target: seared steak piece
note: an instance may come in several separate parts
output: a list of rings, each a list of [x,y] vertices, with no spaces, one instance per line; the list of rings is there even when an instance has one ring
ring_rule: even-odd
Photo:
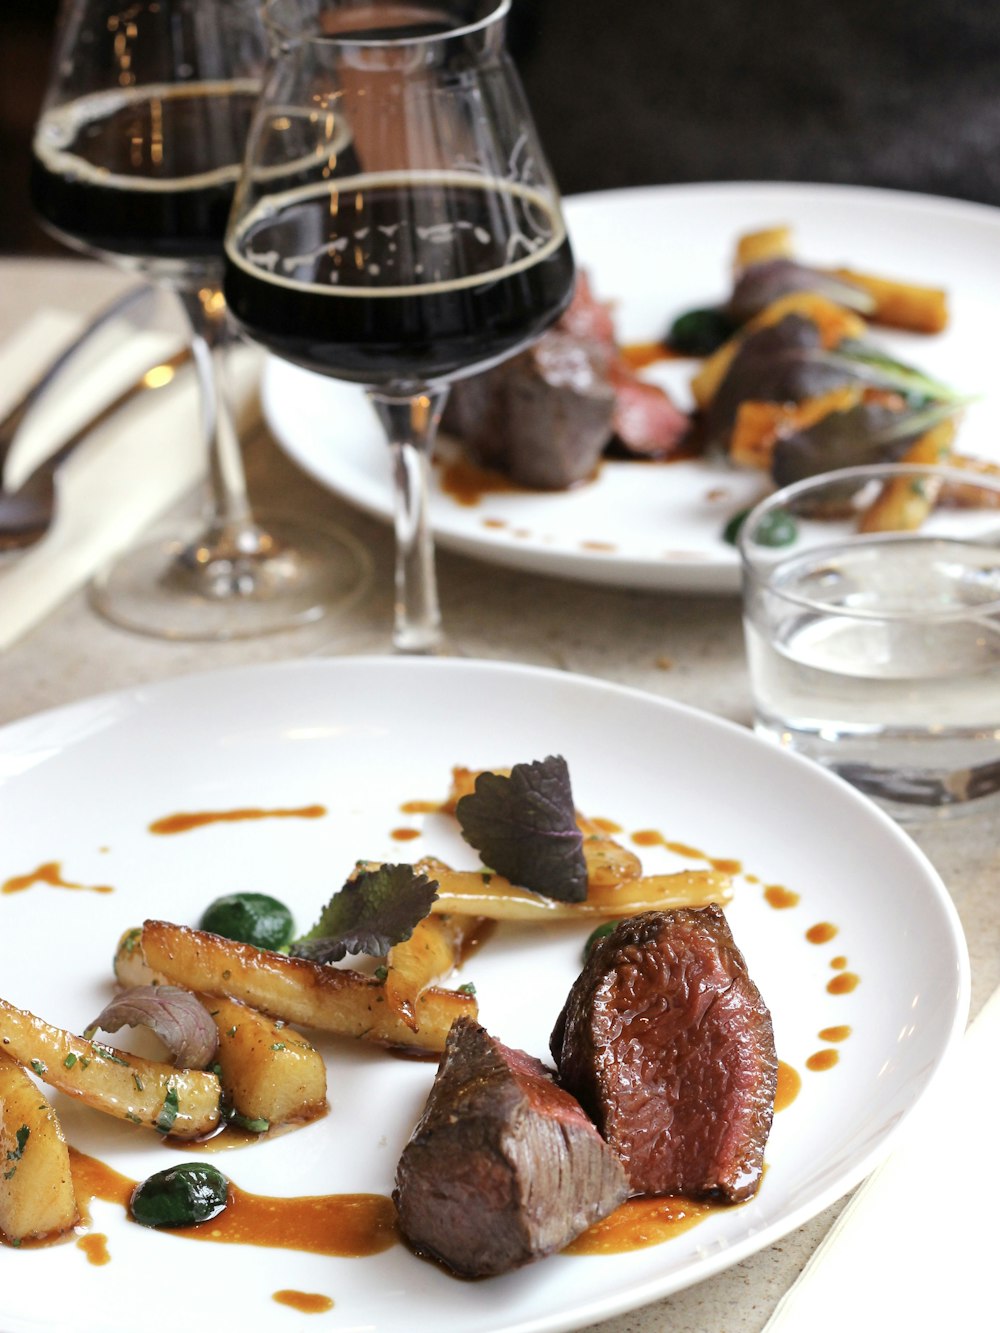
[[[454,384],[441,427],[461,438],[476,463],[504,472],[520,485],[541,490],[563,490],[591,476],[612,434],[615,394],[607,377],[608,351],[604,346],[554,329],[527,351],[482,374]]]
[[[690,418],[675,405],[664,389],[640,379],[625,361],[616,342],[611,306],[594,298],[586,273],[580,270],[572,302],[558,322],[530,349],[483,373],[457,382],[451,390],[441,428],[459,437],[476,463],[503,472],[521,486],[543,490],[563,490],[591,477],[606,447],[615,439],[630,453],[660,459],[674,455],[690,429]]]
[[[551,1045],[563,1085],[576,1096],[621,1159],[634,1192],[716,1198],[735,1204],[753,1195],[761,1178],[764,1148],[771,1126],[777,1066],[770,1016],[718,907],[646,913],[622,922],[594,947],[555,1027]]]
[[[556,1085],[545,1066],[526,1053],[505,1047],[472,1019],[458,1018],[449,1033],[444,1055],[422,1116],[398,1163],[394,1196],[402,1232],[416,1250],[439,1260],[464,1278],[494,1276],[558,1250],[619,1205],[629,1193],[625,1172],[574,1099]]]

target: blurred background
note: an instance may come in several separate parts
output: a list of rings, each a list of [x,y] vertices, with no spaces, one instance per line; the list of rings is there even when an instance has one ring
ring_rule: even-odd
[[[795,0],[673,0],[513,0],[509,38],[551,163],[564,193],[651,183],[736,179],[824,181],[913,189],[1000,205],[1000,5],[989,0],[829,0],[822,7]],[[57,0],[0,0],[0,253],[63,253],[33,221],[26,195],[30,140],[46,77]]]

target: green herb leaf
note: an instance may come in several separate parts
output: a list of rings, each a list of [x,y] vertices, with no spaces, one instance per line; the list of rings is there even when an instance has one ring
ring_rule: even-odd
[[[179,1098],[175,1087],[170,1083],[168,1087],[163,1106],[156,1119],[154,1127],[159,1133],[168,1134],[175,1123],[179,1110]]]
[[[475,848],[487,865],[516,884],[553,899],[570,902],[584,901],[587,894],[587,871],[583,851],[583,836],[577,827],[568,767],[563,756],[549,756],[543,761],[515,764],[508,778],[491,772],[478,775],[474,792],[459,799],[455,810],[464,838]]]
[[[428,914],[437,895],[437,882],[405,865],[384,864],[373,870],[364,870],[352,877],[330,900],[313,929],[291,945],[291,954],[323,963],[340,961],[347,953],[384,956],[393,945],[409,938],[416,924]]]

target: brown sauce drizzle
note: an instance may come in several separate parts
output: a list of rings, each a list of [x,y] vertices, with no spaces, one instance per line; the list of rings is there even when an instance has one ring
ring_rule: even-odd
[[[766,885],[763,896],[769,906],[776,910],[785,910],[793,908],[798,905],[800,898],[799,894],[781,885]]]
[[[717,1205],[670,1196],[640,1196],[627,1201],[606,1218],[591,1227],[567,1247],[562,1253],[574,1255],[594,1255],[623,1253],[660,1244],[700,1223]]]
[[[273,1293],[272,1299],[278,1303],[294,1309],[302,1313],[312,1314],[325,1313],[334,1307],[334,1301],[330,1297],[317,1293],[308,1293],[290,1289],[284,1289]]]
[[[171,1234],[214,1243],[234,1243],[295,1250],[336,1257],[362,1257],[382,1252],[398,1242],[394,1208],[390,1197],[373,1194],[351,1194],[282,1198],[251,1194],[230,1183],[229,1201],[224,1212],[209,1221],[190,1227],[171,1228]],[[94,1197],[127,1207],[136,1183],[98,1160],[70,1147],[71,1168],[76,1196],[83,1211]]]
[[[517,485],[502,473],[478,467],[466,458],[458,458],[443,464],[439,471],[441,490],[461,506],[474,507],[479,504],[484,495],[502,493],[525,493],[525,488]]]
[[[405,814],[435,814],[440,813],[444,810],[443,802],[417,799],[404,802],[400,807],[400,811]]]
[[[807,1068],[814,1073],[832,1069],[839,1061],[839,1052],[833,1049],[823,1049],[809,1056],[805,1063]]]
[[[817,1035],[820,1040],[827,1042],[840,1042],[844,1041],[851,1035],[852,1029],[849,1025],[836,1025],[819,1030]]]
[[[399,827],[392,830],[390,835],[393,840],[402,842],[416,839],[421,836],[421,830],[410,827]]]
[[[591,817],[590,822],[602,831],[610,835],[615,835],[623,832],[623,827],[615,821],[607,818],[599,817]]]
[[[89,1233],[78,1238],[76,1242],[77,1248],[83,1251],[91,1265],[102,1266],[110,1262],[110,1255],[107,1244],[107,1237],[101,1233]]]
[[[821,922],[815,924],[805,931],[805,939],[810,943],[818,945],[826,943],[833,939],[839,933],[839,928],[834,924],[827,922]]]
[[[681,842],[667,840],[659,830],[639,830],[631,835],[632,841],[639,846],[653,846],[660,845],[670,852],[683,857],[704,861],[720,873],[731,875],[741,874],[742,862],[737,859],[714,857],[700,849]]]
[[[66,880],[62,875],[61,862],[51,861],[42,864],[33,871],[26,874],[10,877],[0,887],[0,893],[9,894],[23,891],[37,884],[72,890],[85,890],[104,894],[113,892],[113,887],[108,885],[87,885]]]
[[[830,959],[830,967],[835,970],[841,970],[846,969],[848,961],[846,955],[838,955]]]
[[[275,818],[290,818],[313,819],[325,817],[327,808],[320,803],[296,808],[265,809],[254,807],[221,811],[181,812],[155,820],[148,826],[151,833],[161,835],[174,835],[215,823],[237,822]]]
[[[830,994],[838,995],[850,993],[859,985],[860,979],[857,974],[845,971],[839,973],[828,982],[826,989]]]
[[[797,1098],[802,1086],[801,1076],[795,1068],[783,1061],[778,1060],[776,1088],[774,1100],[774,1112],[779,1112],[787,1108]]]

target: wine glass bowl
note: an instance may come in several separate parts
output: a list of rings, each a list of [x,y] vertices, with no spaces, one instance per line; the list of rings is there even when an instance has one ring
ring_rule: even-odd
[[[256,519],[248,502],[239,442],[232,419],[225,375],[233,336],[221,290],[224,236],[252,112],[270,57],[270,36],[255,0],[133,0],[126,8],[116,0],[62,0],[50,81],[33,140],[32,197],[37,213],[51,232],[71,247],[143,276],[176,294],[187,318],[202,398],[202,419],[209,452],[209,512],[161,540],[146,541],[99,574],[91,589],[94,605],[111,620],[135,630],[163,637],[209,639],[246,637],[314,622],[358,590],[367,557],[349,536],[284,518]]]
[[[503,47],[503,28],[510,0],[444,0],[431,4],[390,3],[386,0],[271,0],[265,11],[275,33],[276,59],[254,115],[227,236],[225,290],[230,310],[248,336],[280,356],[323,374],[364,386],[390,439],[397,499],[396,648],[402,651],[437,652],[442,639],[426,510],[427,458],[450,383],[507,358],[539,337],[564,309],[573,293],[574,269],[557,190],[542,154],[515,71]]]

